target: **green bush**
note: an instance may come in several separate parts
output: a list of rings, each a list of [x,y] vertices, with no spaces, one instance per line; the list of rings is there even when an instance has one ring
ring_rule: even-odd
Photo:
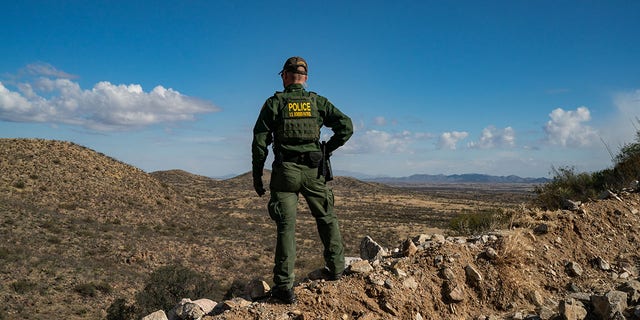
[[[553,177],[551,181],[545,184],[535,187],[534,192],[536,195],[535,204],[544,209],[553,210],[562,208],[565,200],[584,201],[595,198],[599,194],[605,190],[610,189],[615,191],[620,190],[629,186],[631,182],[640,179],[640,129],[636,133],[636,142],[630,143],[622,147],[617,155],[611,157],[614,163],[614,167],[591,173],[576,173],[575,168],[571,167],[565,167],[558,169],[552,168],[553,173]]]
[[[24,279],[21,279],[11,284],[12,289],[17,293],[20,294],[24,294],[34,290],[37,286],[37,284],[28,280]]]
[[[558,169],[552,168],[554,175],[551,181],[539,186],[534,187],[534,191],[537,196],[535,202],[544,209],[552,210],[562,208],[564,201],[568,199],[576,201],[586,201],[595,198],[598,193],[602,191],[603,186],[598,184],[594,178],[596,174],[582,173],[576,173],[575,167],[563,167]],[[602,176],[603,179],[607,176]]]
[[[92,283],[79,284],[74,287],[74,291],[81,295],[81,296],[85,298],[98,296],[97,293],[100,292],[106,294],[111,293],[112,287],[107,283],[97,283],[90,282]]]
[[[119,298],[114,301],[107,309],[107,315],[106,320],[132,320],[141,318],[136,316],[136,308],[132,305],[128,305],[125,299]]]
[[[27,186],[26,185],[25,181],[19,180],[17,181],[12,185],[16,188],[19,189],[23,189]]]
[[[501,228],[507,225],[512,215],[508,212],[502,209],[485,209],[474,212],[467,212],[454,216],[449,222],[449,228],[458,234],[465,235],[474,235]]]
[[[141,310],[139,315],[143,316],[161,309],[167,311],[174,307],[181,299],[186,298],[196,299],[203,298],[212,298],[220,291],[216,282],[210,277],[180,265],[170,265],[158,269],[153,272],[143,290],[136,295],[136,306]]]

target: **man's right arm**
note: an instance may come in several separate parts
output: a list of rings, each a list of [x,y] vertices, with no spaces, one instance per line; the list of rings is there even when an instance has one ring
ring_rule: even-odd
[[[273,118],[271,114],[269,100],[267,100],[262,108],[253,130],[252,155],[252,172],[254,183],[254,187],[260,196],[264,194],[264,189],[262,186],[262,177],[264,165],[268,154],[268,145],[272,143],[272,136],[271,131],[272,123],[271,119]]]

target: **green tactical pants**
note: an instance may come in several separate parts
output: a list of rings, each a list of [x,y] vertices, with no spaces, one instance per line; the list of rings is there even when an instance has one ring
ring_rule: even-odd
[[[317,177],[318,169],[290,162],[285,162],[280,165],[274,165],[270,183],[270,200],[268,206],[269,215],[275,222],[277,226],[277,239],[275,257],[274,275],[273,280],[276,286],[288,289],[292,288],[295,279],[294,268],[296,256],[296,243],[295,234],[296,216],[299,193],[303,195],[309,206],[311,213],[315,219],[319,235],[324,247],[323,255],[327,267],[334,273],[340,273],[344,271],[344,250],[337,217],[333,211],[334,199],[332,190],[326,186],[324,177]]]

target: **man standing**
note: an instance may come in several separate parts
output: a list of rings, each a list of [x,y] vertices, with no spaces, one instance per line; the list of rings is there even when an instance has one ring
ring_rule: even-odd
[[[276,93],[265,101],[253,130],[252,156],[253,187],[259,196],[265,195],[262,179],[264,165],[268,152],[267,146],[273,142],[274,161],[272,167],[268,213],[277,226],[277,241],[276,246],[272,296],[288,304],[294,303],[296,299],[293,289],[296,252],[295,225],[299,193],[303,195],[316,222],[318,231],[324,247],[323,255],[326,265],[323,270],[327,280],[338,280],[344,270],[344,251],[337,218],[333,210],[334,199],[332,190],[326,186],[326,172],[322,168],[332,151],[343,145],[353,134],[352,120],[324,97],[303,88],[308,78],[308,64],[302,57],[292,57],[287,59],[280,73],[284,91]],[[323,125],[332,129],[333,134],[324,146],[320,142],[320,129]]]

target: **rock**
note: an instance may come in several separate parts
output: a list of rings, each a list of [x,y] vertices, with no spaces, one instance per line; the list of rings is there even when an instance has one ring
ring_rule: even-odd
[[[568,297],[579,301],[583,303],[583,304],[587,304],[590,303],[591,299],[591,295],[587,293],[581,292],[576,292],[569,294],[569,296]]]
[[[414,277],[408,277],[402,281],[402,285],[407,288],[414,290],[418,288],[419,285],[417,281],[416,281]]]
[[[362,261],[362,259],[358,257],[345,257],[345,269],[353,263],[358,261]]]
[[[169,311],[168,316],[168,320],[197,320],[201,319],[204,315],[208,313],[204,311],[202,307],[189,299],[182,299],[173,309]]]
[[[451,281],[445,281],[443,285],[443,290],[445,298],[446,299],[451,302],[457,303],[458,302],[464,301],[464,290],[458,285],[455,282]]]
[[[485,257],[486,257],[490,260],[494,260],[497,259],[498,255],[497,251],[493,248],[491,247],[487,247],[484,251],[483,253]]]
[[[152,313],[142,318],[142,320],[168,320],[168,319],[164,311],[163,310],[159,310],[157,311]]]
[[[566,272],[568,275],[573,277],[580,276],[582,275],[583,271],[582,267],[576,262],[570,261],[572,262],[568,262],[565,267]]]
[[[444,235],[438,234],[434,234],[430,240],[437,244],[444,244],[446,241],[446,239]]]
[[[573,299],[566,299],[568,300],[561,301],[559,307],[559,311],[563,318],[567,320],[583,320],[587,315],[587,311],[581,303]]]
[[[365,260],[360,260],[362,261],[355,262],[350,265],[348,269],[349,272],[353,273],[357,273],[366,274],[371,272],[374,270],[369,261]]]
[[[202,298],[204,299],[199,299],[192,302],[197,305],[203,310],[205,314],[208,314],[213,311],[213,310],[217,304],[217,302],[211,301],[213,300]]]
[[[397,268],[394,267],[393,270],[393,274],[397,276],[402,278],[403,277],[407,277],[408,275],[404,270]]]
[[[246,307],[252,304],[251,303],[251,302],[239,297],[237,297],[230,300],[227,300],[223,302],[223,307],[222,305],[223,310],[229,310]]]
[[[415,316],[414,316],[413,320],[424,320],[424,319],[420,312],[416,312]]]
[[[555,313],[553,309],[547,306],[542,306],[538,308],[536,308],[536,312],[537,312],[539,318],[545,320],[552,319],[555,315]]]
[[[538,291],[534,290],[532,290],[527,294],[527,298],[531,303],[537,307],[539,307],[543,306],[544,302],[544,298],[542,296]]]
[[[640,303],[640,281],[636,280],[630,280],[621,285],[617,288],[620,291],[625,292],[628,296],[628,302],[634,305]]]
[[[465,273],[468,284],[469,283],[476,287],[479,285],[482,280],[482,276],[479,271],[477,271],[473,266],[469,265],[468,265],[463,269],[465,269]]]
[[[444,256],[442,255],[436,255],[434,258],[434,266],[439,267],[444,261]]]
[[[245,289],[245,295],[254,300],[265,297],[267,296],[269,291],[270,291],[270,287],[264,280],[254,279],[246,284]]]
[[[382,286],[386,283],[385,282],[381,275],[376,274],[374,273],[370,273],[367,277],[368,281],[373,284],[378,286]]]
[[[388,289],[393,289],[394,287],[394,282],[390,279],[386,279],[384,282],[384,287]]]
[[[420,235],[415,237],[412,239],[415,244],[419,246],[427,242],[431,237],[425,234],[420,234]]]
[[[387,254],[385,249],[374,241],[373,239],[367,236],[361,241],[360,248],[360,257],[364,260],[378,260]]]
[[[394,308],[392,304],[387,301],[383,301],[383,302],[380,307],[381,307],[381,309],[394,316],[398,316],[398,311]]]
[[[615,199],[621,202],[622,202],[622,199],[618,198],[620,197],[610,190],[606,190],[600,194],[599,197],[601,199]]]
[[[546,234],[549,232],[549,228],[548,224],[542,223],[538,225],[533,229],[534,234],[540,235],[545,234]]]
[[[573,201],[568,199],[564,199],[562,204],[564,209],[574,211],[578,211],[580,207],[581,203],[580,201]]]
[[[604,271],[608,271],[612,269],[611,268],[610,264],[606,260],[601,257],[598,256],[592,260],[592,263],[594,267]]]
[[[627,293],[620,291],[609,291],[606,295],[602,296],[596,295],[591,296],[591,301],[593,308],[594,313],[598,315],[603,319],[612,319],[618,314],[623,312],[627,307]]]
[[[455,280],[455,275],[452,269],[448,267],[443,267],[445,268],[440,269],[440,275],[443,279],[452,281]]]
[[[412,256],[418,252],[418,249],[414,243],[411,239],[408,239],[403,242],[402,247],[402,256],[407,257],[408,257]]]

